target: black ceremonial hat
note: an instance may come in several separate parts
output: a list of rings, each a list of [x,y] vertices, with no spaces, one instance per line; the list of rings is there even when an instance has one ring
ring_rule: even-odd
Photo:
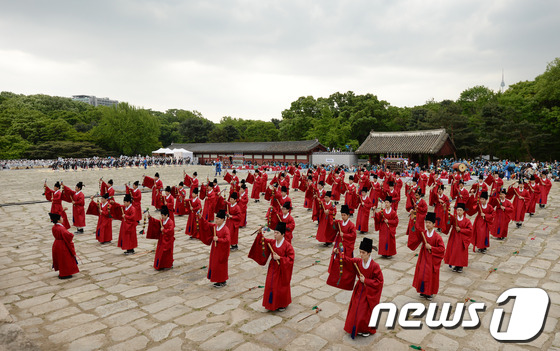
[[[279,222],[276,226],[275,231],[277,231],[284,235],[286,231],[286,223],[282,222]]]
[[[341,206],[341,208],[340,212],[346,214],[350,214],[350,210],[349,206],[344,204],[344,205]]]
[[[436,221],[436,217],[434,212],[428,212],[425,218],[425,221],[429,221],[433,223],[437,222]]]
[[[60,219],[62,217],[58,214],[54,213],[49,213],[49,216],[50,218],[53,223],[57,223]]]
[[[223,219],[227,218],[226,217],[226,211],[224,210],[219,210],[217,214],[216,213],[216,217]]]
[[[363,238],[361,243],[360,244],[359,249],[366,252],[371,253],[372,251],[373,246],[373,242],[372,239],[365,237],[367,238]]]

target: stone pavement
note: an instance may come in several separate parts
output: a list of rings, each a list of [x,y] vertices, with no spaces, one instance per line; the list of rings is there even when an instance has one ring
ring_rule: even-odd
[[[296,254],[292,286],[293,302],[285,312],[266,312],[261,304],[266,270],[246,257],[253,240],[250,235],[264,220],[267,202],[249,203],[247,228],[240,230],[240,249],[230,255],[228,286],[222,289],[214,289],[206,278],[209,248],[198,241],[189,240],[184,233],[187,218],[179,217],[176,222],[175,261],[173,270],[157,272],[152,267],[156,242],[140,237],[136,255],[126,256],[116,245],[119,221],[113,223],[113,244],[101,246],[94,238],[95,217],[87,216],[85,233],[74,237],[77,252],[83,263],[79,265],[81,272],[69,280],[59,280],[51,267],[52,234],[48,215],[51,203],[42,203],[0,207],[0,262],[2,269],[0,280],[0,300],[10,314],[6,318],[13,329],[22,328],[27,338],[43,350],[306,350],[409,350],[411,345],[440,350],[529,350],[559,348],[560,286],[559,184],[553,184],[547,208],[541,209],[518,230],[512,224],[507,241],[492,240],[487,254],[470,253],[470,264],[463,274],[452,273],[447,266],[442,266],[440,291],[433,302],[461,302],[470,299],[487,304],[486,312],[480,314],[481,326],[477,329],[431,330],[425,326],[419,330],[405,330],[398,326],[391,330],[384,327],[385,313],[376,335],[352,340],[343,328],[351,293],[325,285],[331,249],[322,247],[313,237],[317,229],[304,207],[302,192],[291,192],[296,224],[293,243]],[[190,173],[197,169],[201,179],[213,174],[212,168],[200,166],[156,168],[58,172],[47,170],[2,171],[0,204],[42,200],[42,184],[46,177],[51,188],[56,179],[63,179],[68,186],[84,180],[86,196],[97,193],[99,177],[112,178],[117,187],[158,171],[165,185],[179,183],[184,168]],[[489,324],[497,296],[511,287],[541,287],[549,293],[551,304],[544,331],[538,338],[528,344],[501,344],[490,337]],[[388,260],[373,256],[382,268],[385,281],[381,300],[401,306],[409,301],[427,304],[411,286],[417,254],[406,247],[407,214],[402,199],[399,211],[400,224],[397,233],[397,256]],[[0,348],[19,349],[9,343],[10,335],[2,332],[4,325],[0,327]],[[143,209],[149,206],[151,194],[143,193]],[[313,306],[320,306],[321,312],[299,322],[304,317],[312,313]],[[378,242],[377,233],[371,230],[367,236]],[[504,309],[511,311],[511,302]]]

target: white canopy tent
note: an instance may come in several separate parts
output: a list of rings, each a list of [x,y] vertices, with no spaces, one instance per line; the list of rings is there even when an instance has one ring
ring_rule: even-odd
[[[161,148],[157,149],[159,150],[152,151],[152,154],[165,154],[165,150],[167,149]]]
[[[174,149],[173,152],[175,158],[190,158],[190,160],[193,160],[193,152],[187,150],[182,148],[178,148],[180,149]]]

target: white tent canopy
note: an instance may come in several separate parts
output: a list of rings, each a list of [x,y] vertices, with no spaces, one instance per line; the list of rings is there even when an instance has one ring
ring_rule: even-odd
[[[152,151],[152,154],[164,154],[166,149],[162,148],[157,149],[159,150]]]
[[[182,148],[178,148],[180,149],[174,149],[173,152],[175,158],[190,158],[190,160],[193,160],[193,152],[186,150]]]

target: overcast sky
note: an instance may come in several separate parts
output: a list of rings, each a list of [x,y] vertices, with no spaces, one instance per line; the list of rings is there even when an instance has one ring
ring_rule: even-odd
[[[371,93],[395,106],[416,106],[430,100],[457,99],[463,90],[480,84],[498,91],[504,68],[506,85],[533,79],[544,71],[548,62],[559,56],[560,0],[518,0],[389,0],[385,1],[283,0],[180,1],[162,0],[56,1],[0,0],[0,90],[24,94],[44,94],[60,96],[83,94],[114,98],[137,106],[162,111],[174,108],[200,111],[205,117],[217,122],[224,116],[268,120],[281,117],[281,112],[300,96],[326,97],[335,92],[353,91],[357,94]]]

